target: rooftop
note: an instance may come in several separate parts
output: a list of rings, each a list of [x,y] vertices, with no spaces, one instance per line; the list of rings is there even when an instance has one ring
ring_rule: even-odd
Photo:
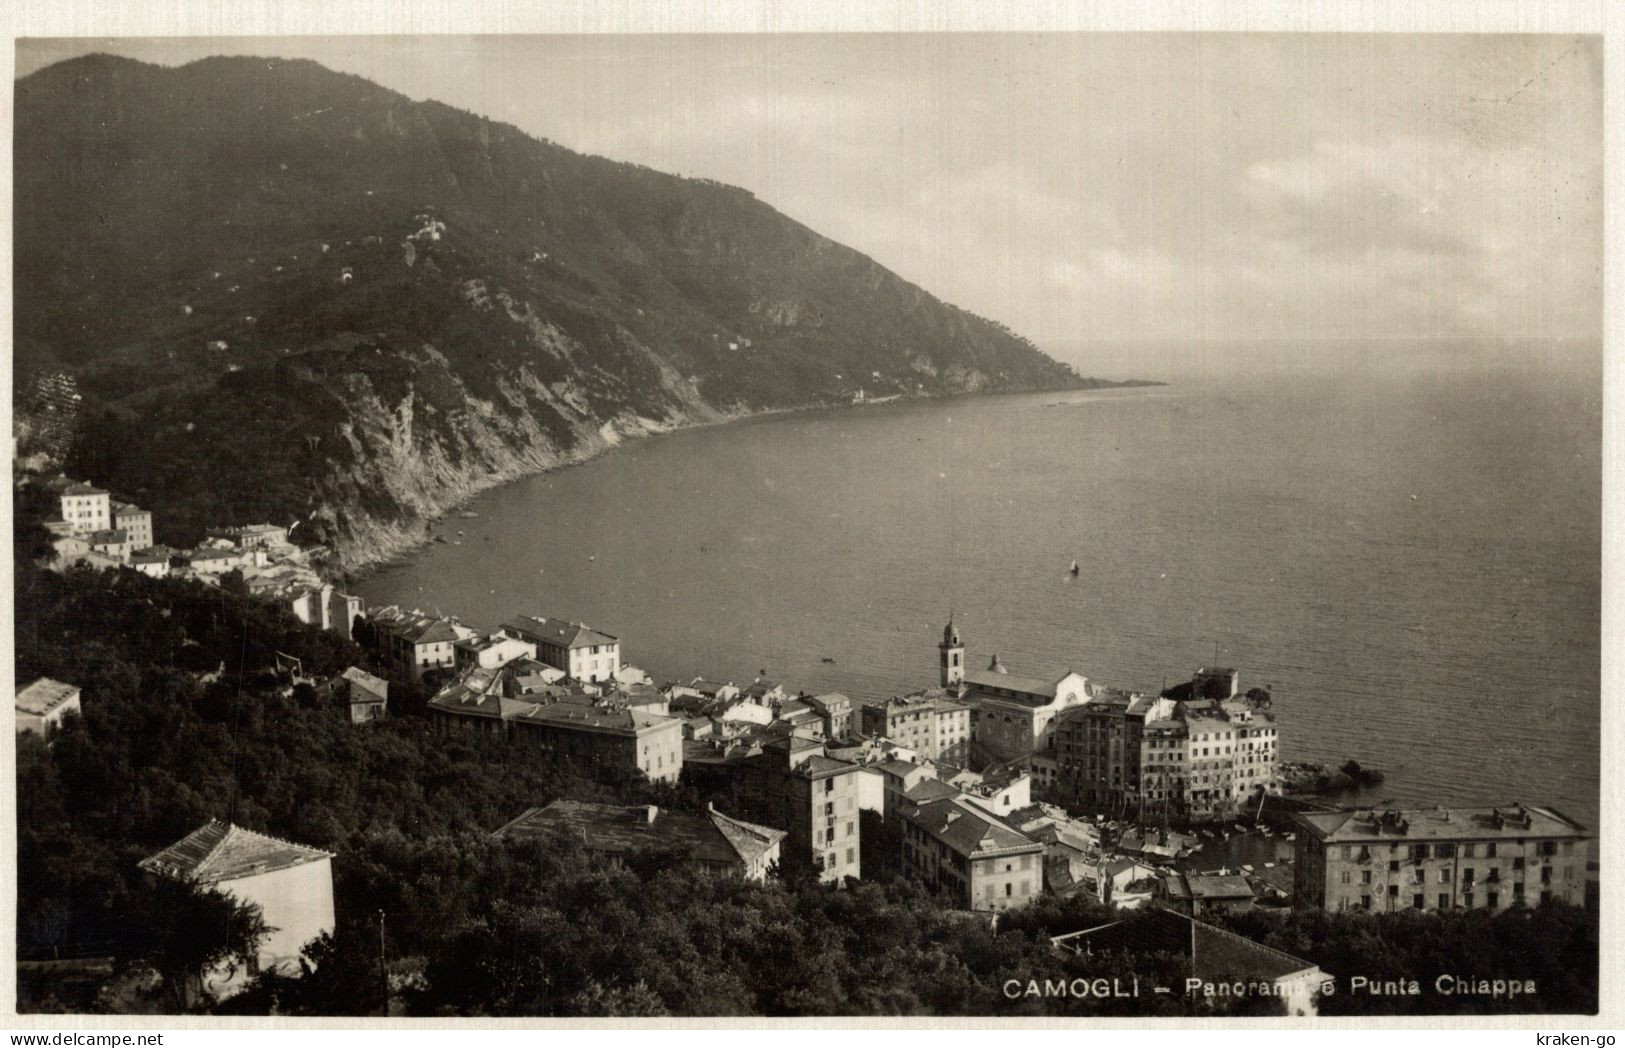
[[[251,831],[220,820],[211,821],[169,847],[141,861],[139,868],[170,879],[210,884],[292,867],[333,857],[331,853]]]
[[[646,848],[681,848],[697,861],[713,866],[754,862],[785,838],[786,832],[739,820],[712,810],[703,815],[669,811],[652,806],[622,806],[561,800],[544,807],[532,808],[498,830],[494,836],[518,838],[533,837],[558,830],[580,839],[589,851],[623,854]]]
[[[358,667],[351,666],[340,675],[343,679],[350,682],[357,687],[375,697],[378,702],[387,700],[388,685],[386,681]],[[354,693],[352,688],[352,697]]]
[[[522,616],[515,617],[502,625],[503,629],[569,648],[619,643],[617,638],[593,629],[583,624],[542,616]]]
[[[1078,951],[1123,951],[1136,954],[1171,952],[1185,956],[1193,977],[1212,982],[1256,980],[1272,981],[1317,969],[1316,964],[1170,910],[1154,909],[1122,921],[1054,938],[1055,945]]]
[[[1591,835],[1585,827],[1552,808],[1531,806],[1516,802],[1498,807],[1473,808],[1373,809],[1351,809],[1319,813],[1301,813],[1295,818],[1306,831],[1322,842],[1335,843],[1404,839],[1414,841],[1501,838],[1586,838]]]
[[[1053,700],[1056,694],[1056,685],[1061,678],[1050,680],[985,670],[967,670],[964,677],[967,683],[980,688],[1010,690],[1018,693],[1045,697]]]
[[[15,693],[15,709],[21,712],[42,716],[46,715],[80,694],[80,687],[47,678],[40,678]]]
[[[959,798],[945,798],[904,809],[903,817],[954,851],[968,858],[1024,851],[1042,851],[1042,845],[1001,823],[992,815]]]

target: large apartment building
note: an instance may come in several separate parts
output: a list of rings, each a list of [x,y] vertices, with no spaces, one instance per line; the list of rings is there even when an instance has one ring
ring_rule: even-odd
[[[902,809],[902,855],[904,872],[949,895],[956,906],[972,910],[997,911],[1023,906],[1042,892],[1044,845],[1025,836],[967,797],[944,798]]]
[[[1585,899],[1588,831],[1554,809],[1517,804],[1487,808],[1372,809],[1301,813],[1296,818],[1299,830],[1295,846],[1295,901],[1298,906],[1338,910],[1401,910],[1499,909],[1559,900],[1581,905]]]
[[[1190,682],[1157,696],[1099,688],[1084,706],[1064,713],[1055,726],[1053,755],[1057,765],[1057,788],[1073,802],[1103,811],[1200,819],[1231,814],[1259,800],[1264,793],[1277,792],[1277,728],[1267,695],[1241,695],[1236,671],[1200,669]]]
[[[941,688],[863,705],[860,711],[860,730],[867,735],[884,737],[930,760],[956,760],[964,758],[971,738],[970,707]]]
[[[761,754],[739,763],[747,818],[788,831],[783,851],[787,862],[810,862],[822,881],[840,883],[844,878],[861,876],[859,820],[861,766],[825,756],[821,742],[791,735],[764,744]]]
[[[500,631],[507,636],[529,642],[535,646],[537,660],[563,671],[575,680],[591,682],[611,681],[622,667],[620,639],[582,624],[548,617],[518,616],[501,625]]]

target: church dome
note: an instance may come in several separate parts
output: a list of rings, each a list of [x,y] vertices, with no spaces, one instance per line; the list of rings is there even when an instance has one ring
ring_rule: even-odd
[[[997,654],[995,652],[987,669],[991,672],[1007,674],[1008,670],[1001,663]]]

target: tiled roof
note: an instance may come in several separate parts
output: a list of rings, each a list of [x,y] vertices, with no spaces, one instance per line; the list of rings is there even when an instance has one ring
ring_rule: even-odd
[[[850,710],[852,704],[850,699],[842,693],[830,693],[825,695],[809,696],[804,700],[822,712],[827,713],[844,708]]]
[[[1127,952],[1141,954],[1174,952],[1185,957],[1193,977],[1208,982],[1269,981],[1316,970],[1316,964],[1173,911],[1158,908],[1125,920],[1055,938],[1057,944],[1068,948]]]
[[[548,617],[517,616],[504,624],[503,628],[540,640],[570,648],[575,648],[617,643],[617,638],[581,624]]]
[[[938,800],[955,798],[961,793],[953,786],[939,780],[927,778],[905,790],[903,795],[913,804],[923,804]]]
[[[1056,686],[1060,678],[1052,680],[981,670],[967,670],[964,679],[968,683],[981,688],[1011,690],[1019,693],[1054,698],[1056,694]]]
[[[956,852],[969,858],[1023,850],[1042,851],[1042,845],[1004,825],[991,815],[959,798],[938,800],[904,809],[903,816]]]
[[[582,702],[562,701],[544,705],[535,705],[513,716],[515,720],[528,721],[584,730],[630,733],[665,723],[676,723],[676,718],[647,712],[634,708],[590,705]]]
[[[341,674],[342,678],[350,682],[372,696],[377,701],[387,701],[388,685],[386,681],[370,673],[352,665]],[[356,701],[354,688],[351,692],[351,700]]]
[[[1302,828],[1323,843],[1386,842],[1500,838],[1585,838],[1591,836],[1585,827],[1552,808],[1515,804],[1487,808],[1367,809],[1297,814],[1296,819]]]
[[[75,482],[61,490],[60,494],[70,496],[104,495],[108,492],[85,483]]]
[[[129,541],[128,533],[124,530],[118,529],[110,529],[93,532],[88,538],[92,545],[103,544],[121,544]]]
[[[797,771],[810,777],[821,777],[839,774],[858,770],[858,766],[848,762],[839,760],[820,754],[815,754],[802,761],[797,767]]]
[[[713,810],[704,815],[670,811],[648,806],[624,806],[560,800],[544,807],[532,808],[494,832],[497,837],[529,838],[551,831],[562,831],[581,840],[587,850],[620,855],[644,848],[680,848],[697,861],[711,865],[732,865],[754,861],[785,837],[785,832],[738,820]]]
[[[141,861],[140,868],[167,878],[209,884],[287,868],[332,857],[332,853],[261,834],[218,820],[211,821],[164,850]]]
[[[1221,875],[1217,874],[1184,874],[1191,897],[1198,899],[1219,899],[1252,898],[1254,893],[1245,876],[1238,874]]]
[[[15,707],[18,711],[41,716],[45,716],[80,693],[80,687],[47,678],[40,678],[15,693]]]

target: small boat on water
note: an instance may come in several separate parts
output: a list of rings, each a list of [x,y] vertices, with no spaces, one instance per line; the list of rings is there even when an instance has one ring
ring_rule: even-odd
[[[459,517],[467,519],[475,519],[480,515],[476,512],[472,511],[463,511],[458,514]]]
[[[820,662],[827,664],[833,664],[837,661],[834,657],[825,656],[821,658]]]
[[[1069,569],[1070,573],[1073,577],[1077,577],[1080,573],[1080,567],[1077,561],[1074,559]]]

